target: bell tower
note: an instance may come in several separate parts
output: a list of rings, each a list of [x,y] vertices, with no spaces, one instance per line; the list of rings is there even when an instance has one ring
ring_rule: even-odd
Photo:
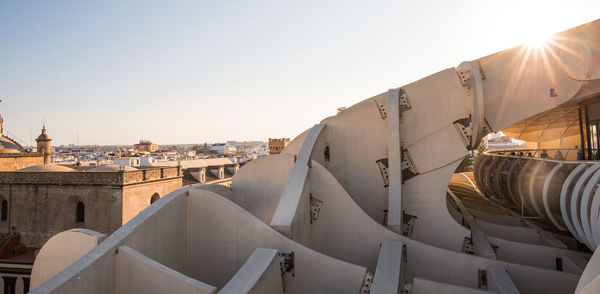
[[[51,143],[52,139],[47,135],[45,125],[45,121],[42,129],[42,133],[36,138],[37,146],[37,152],[41,153],[44,157],[44,164],[46,164],[50,163],[51,149]]]

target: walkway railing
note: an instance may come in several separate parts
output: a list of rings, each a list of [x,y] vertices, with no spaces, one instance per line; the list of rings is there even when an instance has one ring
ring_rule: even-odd
[[[3,128],[3,135],[12,141],[19,147],[22,149],[24,149],[26,148],[24,147],[28,145],[22,140],[12,133],[5,128]]]
[[[547,149],[517,149],[505,150],[491,151],[487,154],[494,155],[518,156],[523,157],[546,158],[561,160],[577,160],[578,154],[577,148],[551,148]]]

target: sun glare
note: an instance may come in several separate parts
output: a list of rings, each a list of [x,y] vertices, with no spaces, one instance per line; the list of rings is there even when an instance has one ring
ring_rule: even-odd
[[[536,33],[538,34],[532,34],[528,39],[525,44],[529,47],[536,48],[541,48],[545,47],[549,44],[552,39],[552,35],[548,34],[540,33]]]

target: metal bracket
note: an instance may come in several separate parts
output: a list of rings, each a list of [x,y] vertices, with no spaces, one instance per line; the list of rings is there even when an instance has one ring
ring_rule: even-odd
[[[417,218],[416,216],[408,214],[404,212],[403,211],[402,218],[403,216],[402,229],[402,234],[405,236],[410,238],[412,234],[415,222]]]
[[[485,137],[487,134],[492,133],[493,133],[493,130],[485,118],[484,121],[482,128],[482,137]],[[474,142],[472,149],[476,149],[479,146],[480,142]],[[472,128],[471,129],[472,131]]]
[[[408,150],[403,148],[402,153],[402,159],[401,163],[402,175],[403,182],[409,179],[418,175],[418,170],[414,164]]]
[[[294,253],[293,251],[289,253],[279,253],[279,258],[281,274],[282,278],[286,273],[291,273],[292,278],[293,277],[295,276],[294,263]]]
[[[400,108],[400,112],[403,112],[408,110],[412,108],[405,90],[401,88],[399,90],[399,100],[398,98]]]
[[[487,272],[486,270],[478,269],[478,287],[481,288],[487,288]]]
[[[389,182],[388,163],[388,158],[383,158],[376,161],[376,162],[378,165],[384,183],[384,187],[388,187],[389,186]]]
[[[556,257],[555,260],[555,267],[557,271],[563,271],[563,261],[562,257]]]
[[[471,75],[470,73],[470,69],[468,68],[464,68],[459,71],[458,72],[461,82],[462,86],[470,89],[468,85],[468,82]]]
[[[464,237],[463,248],[463,252],[470,254],[474,254],[474,248],[471,237]]]
[[[458,73],[463,87],[467,87],[469,90],[468,82],[471,76],[471,72],[469,67],[464,67],[459,69]],[[479,61],[475,61],[478,69],[480,73],[481,79],[484,80],[486,79],[485,73],[484,73],[481,65]]]
[[[373,280],[373,274],[367,271],[364,276],[362,285],[360,293],[363,294],[368,294],[370,293]]]
[[[484,135],[482,136],[486,136],[485,135],[493,132],[492,128],[491,127],[487,121],[488,120],[484,119],[483,131]]]
[[[405,91],[401,88],[398,89],[398,94],[399,112],[401,113],[408,110],[412,107],[410,103],[407,95]],[[377,103],[377,100],[374,100],[376,104],[378,110],[381,116],[381,118],[385,120],[387,117],[387,110],[386,105]],[[389,90],[392,91],[396,91],[394,90]]]
[[[472,128],[471,119],[469,118],[465,118],[457,120],[453,123],[460,135],[464,145],[469,149],[471,145],[472,133]]]
[[[378,100],[374,100],[375,103],[380,114],[382,119],[385,120],[387,117],[387,110],[385,105],[384,104],[380,104],[376,101]]]
[[[310,193],[310,203],[311,217],[310,222],[311,224],[317,220],[318,218],[319,213],[323,203],[323,201],[316,198],[312,196],[312,193]]]

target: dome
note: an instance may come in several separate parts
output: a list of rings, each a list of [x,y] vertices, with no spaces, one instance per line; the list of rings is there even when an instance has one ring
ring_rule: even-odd
[[[3,136],[0,136],[0,153],[21,153],[21,149],[19,146],[9,139]]]
[[[50,137],[46,134],[40,134],[37,138],[36,140],[40,141],[41,140],[50,140]]]
[[[43,165],[38,165],[30,166],[16,171],[21,172],[72,172],[77,171],[73,169],[68,167],[54,164],[41,164]]]
[[[37,137],[36,141],[48,141],[52,139],[47,135],[45,125],[42,130],[42,133]]]
[[[110,172],[123,171],[134,171],[139,170],[135,168],[130,166],[118,165],[113,165],[115,164],[111,165],[105,165],[101,166],[88,170],[88,172]]]

